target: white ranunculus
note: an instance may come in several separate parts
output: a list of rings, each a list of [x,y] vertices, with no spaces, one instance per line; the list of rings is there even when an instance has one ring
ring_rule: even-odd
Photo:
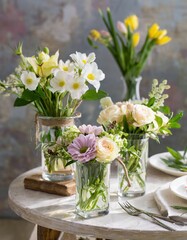
[[[113,103],[113,102],[111,98],[109,97],[104,97],[106,98],[102,98],[100,101],[101,107],[104,109],[114,104]]]
[[[119,149],[120,150],[116,143],[111,139],[107,137],[104,136],[104,137],[98,139],[96,145],[97,152],[96,156],[96,160],[99,162],[109,163],[118,157],[119,153]]]
[[[20,78],[21,78],[22,83],[24,84],[26,89],[28,89],[32,91],[36,89],[39,83],[40,79],[41,78],[37,78],[35,74],[32,72],[23,71]]]
[[[154,121],[155,117],[155,115],[154,111],[150,108],[146,106],[139,104],[135,104],[132,111],[132,118],[133,118],[135,122],[132,124],[136,127],[140,127],[148,124]]]
[[[115,105],[112,105],[108,107],[101,111],[97,120],[98,123],[102,125],[107,125],[115,121],[118,123],[122,121],[123,119],[123,114],[122,114],[120,109],[119,107]]]
[[[54,78],[51,79],[50,84],[52,88],[51,91],[54,92],[58,91],[59,92],[64,92],[68,90],[68,84],[67,84],[73,77],[69,74],[66,72],[60,70],[56,72],[55,73]]]
[[[100,87],[100,81],[101,81],[105,78],[105,74],[101,71],[103,70],[98,69],[98,67],[96,63],[94,62],[91,64],[86,64],[82,72],[82,75],[87,81],[88,82],[95,87],[96,91],[98,91]]]
[[[71,95],[72,99],[81,99],[81,96],[89,89],[87,85],[86,86],[84,78],[80,77],[75,79],[73,77],[68,83],[68,89]]]

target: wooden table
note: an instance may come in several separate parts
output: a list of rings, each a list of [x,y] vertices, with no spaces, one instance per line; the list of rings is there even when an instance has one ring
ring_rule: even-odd
[[[9,188],[9,204],[11,208],[16,214],[30,222],[38,225],[38,240],[47,240],[49,239],[53,240],[57,239],[61,231],[64,232],[80,235],[90,235],[100,239],[125,240],[125,239],[132,240],[161,240],[159,239],[170,240],[174,239],[183,240],[187,239],[187,226],[183,227],[179,227],[178,231],[172,232],[168,231],[149,221],[141,217],[130,216],[121,209],[117,202],[117,181],[113,179],[111,185],[111,194],[110,213],[104,216],[90,219],[82,219],[76,215],[74,211],[75,207],[75,196],[65,197],[24,189],[23,179],[28,175],[40,172],[41,168],[36,168],[21,175],[12,182]],[[148,167],[147,187],[146,194],[147,194],[156,189],[161,185],[174,179],[174,177],[161,172],[149,166]],[[153,211],[158,211],[155,203],[153,199],[150,208]],[[142,208],[144,204],[142,201]]]

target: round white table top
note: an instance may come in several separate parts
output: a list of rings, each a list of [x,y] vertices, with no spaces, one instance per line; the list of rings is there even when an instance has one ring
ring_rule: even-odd
[[[66,197],[25,189],[24,188],[23,180],[26,176],[40,172],[41,172],[40,167],[29,171],[21,175],[12,182],[9,188],[9,205],[14,212],[21,217],[33,223],[47,228],[79,235],[89,235],[97,237],[118,240],[132,239],[143,240],[147,239],[158,240],[162,239],[167,240],[175,239],[180,240],[187,239],[187,226],[179,227],[169,223],[164,222],[171,227],[176,226],[176,231],[172,232],[168,231],[140,216],[137,217],[128,215],[118,204],[117,193],[117,181],[114,177],[111,182],[111,186],[110,211],[108,215],[89,219],[83,219],[76,215],[74,210],[75,208],[75,196]],[[146,195],[147,195],[157,189],[162,184],[172,181],[175,177],[168,175],[148,166],[147,186]],[[151,201],[142,201],[142,208],[148,204],[150,211],[159,213],[153,198]]]

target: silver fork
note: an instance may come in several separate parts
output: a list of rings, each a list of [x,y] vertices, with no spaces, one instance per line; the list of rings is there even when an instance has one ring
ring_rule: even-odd
[[[166,229],[171,231],[175,231],[176,230],[172,228],[163,223],[157,219],[154,215],[154,214],[138,209],[133,206],[128,202],[127,201],[124,203],[118,202],[121,207],[130,215],[135,216],[140,216],[138,215],[142,214],[146,215],[150,217],[154,223]]]

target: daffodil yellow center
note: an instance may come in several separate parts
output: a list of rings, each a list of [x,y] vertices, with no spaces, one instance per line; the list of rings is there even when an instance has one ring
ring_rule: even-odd
[[[87,78],[90,80],[94,80],[95,78],[94,74],[91,73],[87,75]]]
[[[68,71],[68,67],[66,66],[64,66],[63,69],[64,71]]]
[[[74,83],[73,85],[73,89],[75,89],[75,90],[79,88],[79,83]]]
[[[29,85],[33,83],[33,79],[31,78],[27,78],[26,80],[26,84],[28,84]]]
[[[84,58],[82,61],[85,65],[87,62]]]
[[[60,87],[64,87],[65,83],[64,80],[60,80],[62,81],[59,81],[59,85]]]

